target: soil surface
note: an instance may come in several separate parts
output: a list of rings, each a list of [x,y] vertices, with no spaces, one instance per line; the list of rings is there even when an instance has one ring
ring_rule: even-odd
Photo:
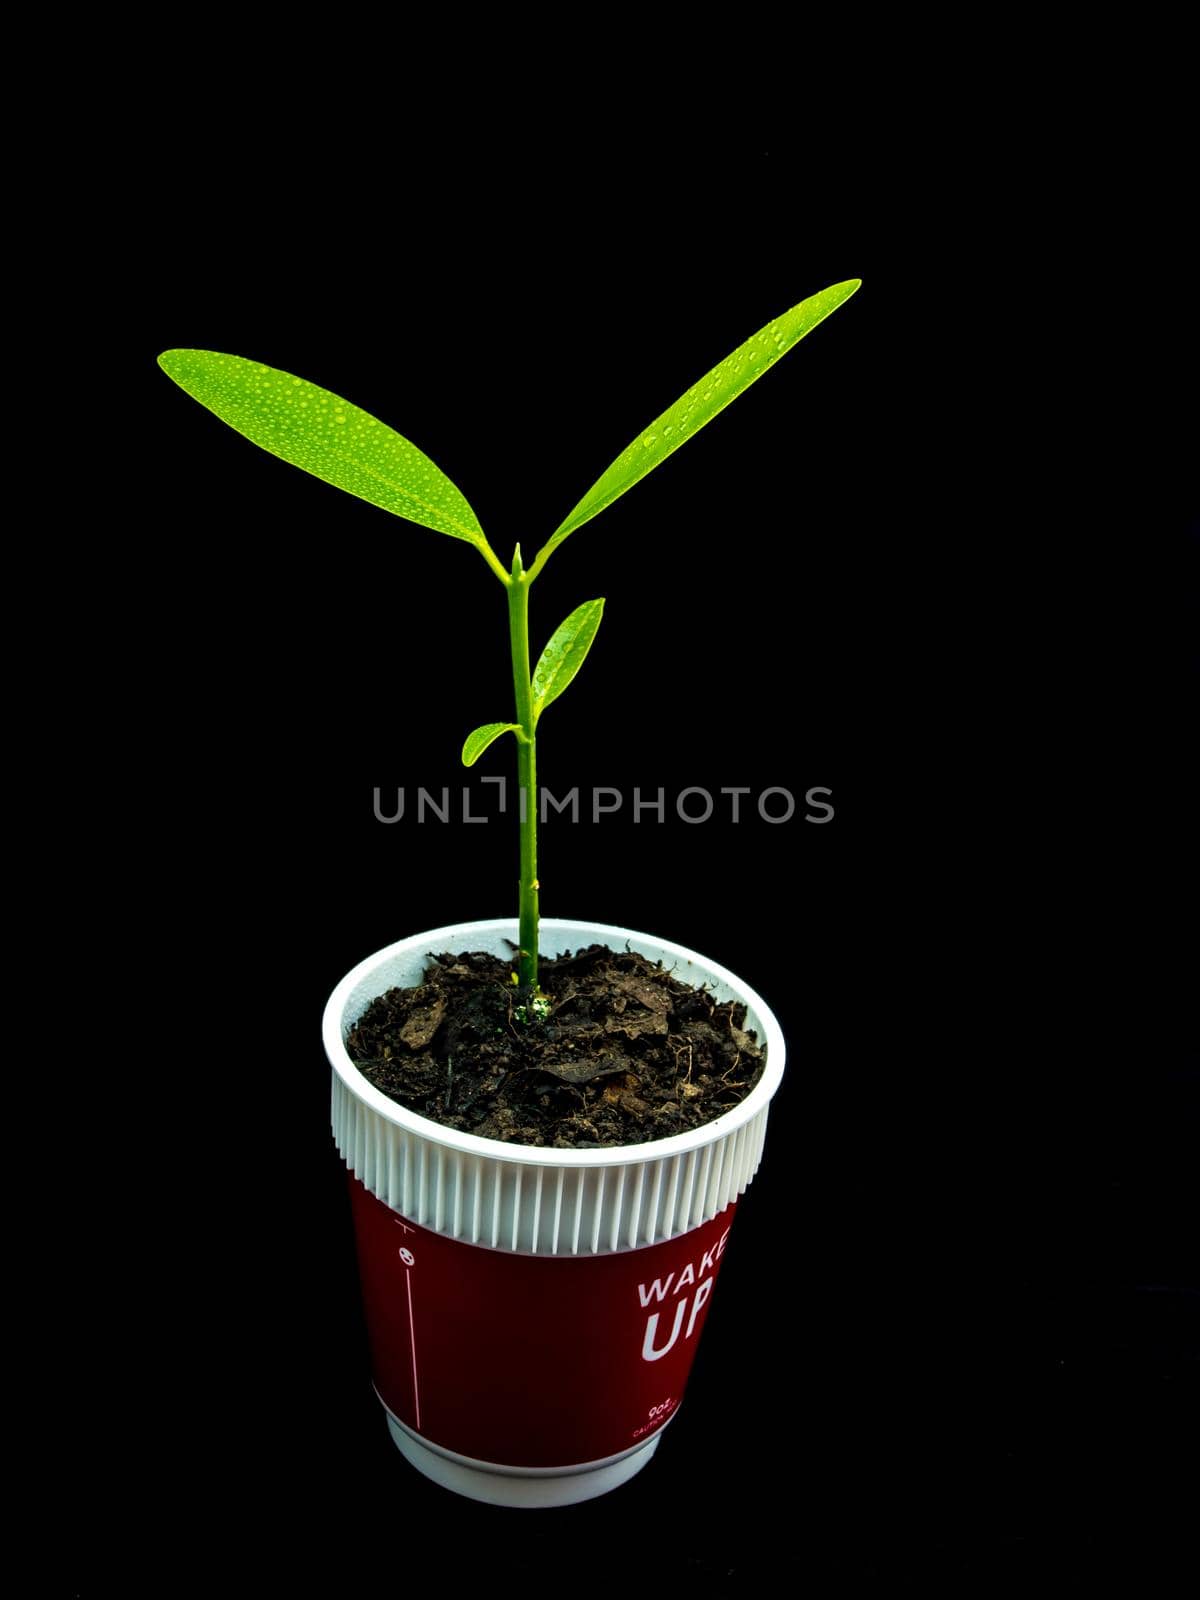
[[[433,956],[419,988],[392,989],[372,1002],[346,1042],[353,1061],[375,1086],[402,1105],[444,1126],[505,1142],[559,1148],[596,1148],[658,1140],[709,1122],[744,1099],[762,1074],[766,1053],[753,1032],[744,1032],[745,1007],[689,985],[640,955],[594,945],[540,962],[541,1000],[515,985],[510,964],[486,953]]]

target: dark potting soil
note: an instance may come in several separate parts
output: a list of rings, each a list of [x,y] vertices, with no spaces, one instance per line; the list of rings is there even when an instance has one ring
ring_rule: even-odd
[[[419,988],[393,988],[373,1002],[349,1034],[348,1051],[363,1074],[388,1097],[443,1126],[505,1142],[559,1148],[591,1148],[655,1141],[709,1122],[744,1099],[761,1076],[766,1054],[753,1032],[744,1031],[745,1005],[718,1001],[705,989],[692,987],[639,954],[594,945],[540,962],[540,986],[548,1005],[513,984],[510,964],[486,953],[433,956]]]

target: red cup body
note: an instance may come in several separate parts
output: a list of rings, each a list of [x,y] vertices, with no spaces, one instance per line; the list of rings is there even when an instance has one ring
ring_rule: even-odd
[[[385,1205],[351,1175],[349,1180],[375,1388],[392,1417],[419,1440],[473,1462],[526,1469],[569,1469],[598,1464],[640,1447],[670,1420],[681,1400],[730,1235],[735,1203],[696,1229],[655,1245],[595,1255],[542,1255],[513,1252],[456,1240],[419,1226]]]

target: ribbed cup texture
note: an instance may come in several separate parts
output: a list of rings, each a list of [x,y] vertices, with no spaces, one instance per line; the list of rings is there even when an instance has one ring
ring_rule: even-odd
[[[693,1229],[714,1217],[743,1192],[758,1168],[763,1148],[768,1106],[743,1126],[700,1147],[670,1157],[599,1167],[528,1165],[454,1150],[391,1124],[367,1107],[334,1075],[332,1113],[335,1144],[349,1168],[372,1194],[410,1221],[451,1238],[510,1251],[557,1255],[601,1254],[653,1244]]]

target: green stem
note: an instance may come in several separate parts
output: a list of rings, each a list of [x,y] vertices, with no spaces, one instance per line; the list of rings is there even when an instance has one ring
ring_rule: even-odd
[[[481,536],[477,546],[488,565],[496,576],[507,586],[510,580],[508,575],[485,537]]]
[[[508,589],[509,623],[517,722],[521,730],[517,737],[519,803],[521,807],[519,909],[519,982],[536,990],[538,975],[538,925],[536,745],[529,648],[528,607],[530,576],[522,567],[518,545]]]

